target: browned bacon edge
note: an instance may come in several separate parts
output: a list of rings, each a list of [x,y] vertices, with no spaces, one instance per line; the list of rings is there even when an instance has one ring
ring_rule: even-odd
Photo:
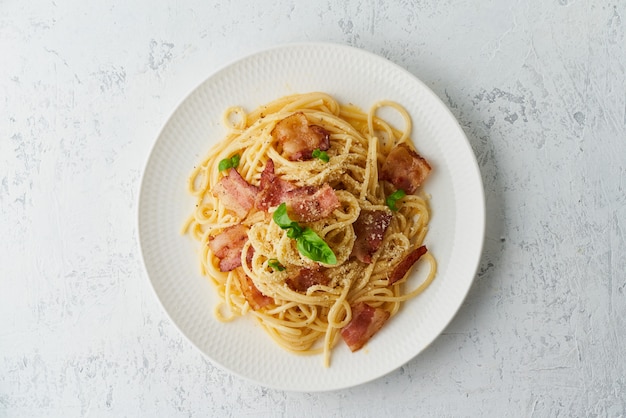
[[[340,207],[340,203],[334,190],[330,185],[325,184],[320,187],[310,186],[300,187],[285,193],[285,200],[287,204],[289,212],[293,215],[295,221],[312,222],[327,217],[336,209]]]
[[[224,206],[228,209],[234,211],[239,218],[243,219],[254,205],[257,194],[259,190],[258,187],[254,186],[249,183],[238,173],[236,169],[232,168],[228,170],[227,175],[221,178],[211,191],[214,196],[219,198]]]
[[[298,187],[291,183],[276,176],[274,170],[274,163],[272,159],[268,159],[265,167],[261,175],[259,188],[259,192],[256,196],[255,201],[255,207],[260,210],[267,211],[269,208],[279,206],[284,200],[286,193],[297,188]]]
[[[363,302],[360,302],[351,307],[352,311],[352,319],[341,331],[341,336],[352,352],[356,351],[363,347],[375,333],[379,331],[390,316],[390,313],[381,308],[375,308]]]
[[[274,298],[264,295],[255,285],[251,278],[246,275],[242,273],[243,274],[239,274],[239,280],[241,287],[242,292],[252,309],[257,310],[274,303]]]
[[[278,122],[275,126],[271,133],[273,137],[282,147],[282,155],[290,161],[298,161],[311,159],[313,151],[317,149],[324,151],[330,149],[330,135],[328,131],[322,127],[317,125],[310,125],[304,113],[300,112],[296,112]]]
[[[352,254],[360,261],[368,264],[372,262],[372,257],[376,251],[380,248],[385,233],[390,224],[392,217],[391,212],[382,210],[371,210],[363,209],[354,223],[353,227],[356,235],[356,239],[353,247]]]
[[[288,286],[292,289],[299,292],[306,292],[309,287],[316,285],[327,285],[329,281],[328,277],[324,274],[322,270],[315,269],[301,268],[296,276],[288,278],[287,281]]]
[[[390,152],[385,161],[380,172],[379,178],[390,182],[398,189],[402,189],[408,194],[414,194],[423,183],[431,171],[431,167],[429,163],[406,143],[401,143],[393,148]]]
[[[233,270],[241,265],[241,253],[244,246],[248,239],[248,230],[243,224],[237,224],[224,229],[221,233],[209,238],[208,244],[213,254],[220,259],[219,265],[220,271],[226,272]],[[246,255],[247,258],[252,256],[249,251]]]
[[[427,252],[426,246],[421,246],[411,252],[399,263],[393,271],[389,278],[389,285],[393,284],[404,277],[411,268],[419,259],[423,255]]]
[[[267,211],[269,208],[277,206],[283,202],[287,204],[290,213],[295,221],[310,222],[325,218],[331,214],[333,210],[340,207],[340,203],[332,187],[325,183],[322,187],[308,186],[299,187],[291,183],[276,176],[274,172],[274,164],[273,160],[269,159],[261,175],[260,188],[255,200],[255,205],[257,209]]]

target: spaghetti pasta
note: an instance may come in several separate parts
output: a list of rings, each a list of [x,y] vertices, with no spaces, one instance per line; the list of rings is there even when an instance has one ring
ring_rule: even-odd
[[[385,201],[397,188],[393,177],[383,170],[393,151],[403,144],[417,156],[410,141],[411,118],[401,105],[386,100],[377,103],[366,113],[351,105],[342,105],[326,93],[308,93],[283,97],[248,113],[239,106],[226,109],[223,122],[228,131],[226,137],[211,148],[206,157],[191,173],[187,188],[197,200],[196,207],[182,229],[200,242],[201,270],[216,286],[221,301],[215,308],[216,319],[229,321],[243,315],[253,315],[272,338],[286,350],[300,354],[323,354],[324,364],[329,366],[331,351],[343,335],[352,350],[344,331],[354,319],[355,306],[365,306],[386,319],[395,315],[403,302],[423,292],[436,276],[436,260],[423,246],[429,223],[429,197],[423,192],[407,193],[391,206]],[[426,277],[416,288],[404,290],[407,273],[419,256],[421,267],[428,268]],[[379,107],[389,107],[398,111],[406,125],[401,131],[376,115]],[[308,241],[310,234],[316,235],[332,252],[334,259],[324,258],[316,260],[306,252],[320,249]],[[276,218],[278,204],[287,201],[286,224],[280,225]],[[304,143],[293,142],[289,137],[290,132],[303,133]],[[312,209],[299,214],[298,207]],[[315,150],[309,149],[313,140]]]

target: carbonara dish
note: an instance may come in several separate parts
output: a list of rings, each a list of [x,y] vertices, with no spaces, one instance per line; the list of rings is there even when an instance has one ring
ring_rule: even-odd
[[[253,315],[275,342],[288,351],[301,354],[323,354],[324,364],[329,367],[332,348],[343,340],[351,351],[359,351],[399,310],[402,303],[420,294],[435,279],[436,261],[424,244],[429,222],[429,197],[421,189],[432,168],[411,143],[411,118],[401,105],[388,101],[377,102],[367,113],[354,106],[340,103],[326,93],[306,93],[279,98],[249,113],[239,106],[225,110],[223,122],[227,129],[227,135],[209,150],[207,156],[191,173],[187,190],[198,199],[195,208],[182,230],[200,242],[201,271],[213,282],[221,299],[213,312],[220,321],[229,321],[244,315]],[[401,115],[405,126],[400,130],[376,115],[380,107],[390,107]],[[412,268],[425,271],[421,283],[406,283]]]

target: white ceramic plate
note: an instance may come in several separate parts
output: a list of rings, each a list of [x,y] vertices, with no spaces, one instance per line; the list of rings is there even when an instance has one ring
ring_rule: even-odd
[[[345,388],[373,380],[398,368],[416,356],[441,333],[460,307],[472,283],[481,256],[485,220],[484,197],[480,175],[474,155],[462,130],[445,105],[420,81],[405,70],[383,58],[361,50],[345,46],[315,43],[287,45],[260,52],[237,61],[215,73],[193,91],[179,106],[165,125],[155,144],[145,168],[139,198],[138,214],[140,245],[146,269],[155,292],[168,315],[188,340],[214,363],[235,374],[264,386],[292,391],[323,391]],[[431,194],[432,221],[425,243],[439,262],[437,278],[425,293],[403,305],[400,312],[360,351],[352,354],[342,342],[333,350],[331,368],[323,368],[322,356],[298,356],[284,351],[273,342],[251,317],[226,324],[215,321],[212,311],[218,297],[209,281],[199,273],[197,242],[179,232],[195,201],[186,193],[186,180],[192,169],[203,157],[212,143],[221,139],[225,133],[221,120],[224,110],[231,105],[240,105],[249,110],[284,95],[323,90],[344,103],[350,102],[366,110],[380,99],[393,100],[405,106],[413,119],[413,139],[420,153],[426,157],[434,168],[425,188]]]

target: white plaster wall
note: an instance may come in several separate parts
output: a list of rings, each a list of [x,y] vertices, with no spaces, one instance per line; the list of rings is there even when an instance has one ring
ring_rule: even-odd
[[[25,1],[0,1],[0,416],[455,416],[626,417],[626,45],[626,3],[620,0],[436,1],[189,1],[183,2]],[[309,394],[267,390],[224,373],[202,357],[176,330],[155,300],[140,262],[134,211],[142,167],[161,126],[183,97],[214,70],[251,51],[291,41],[330,41],[356,46],[387,57],[419,77],[445,101],[467,133],[480,165],[486,192],[487,230],[484,255],[473,288],[456,318],[431,347],[400,369],[372,383],[339,392]]]

